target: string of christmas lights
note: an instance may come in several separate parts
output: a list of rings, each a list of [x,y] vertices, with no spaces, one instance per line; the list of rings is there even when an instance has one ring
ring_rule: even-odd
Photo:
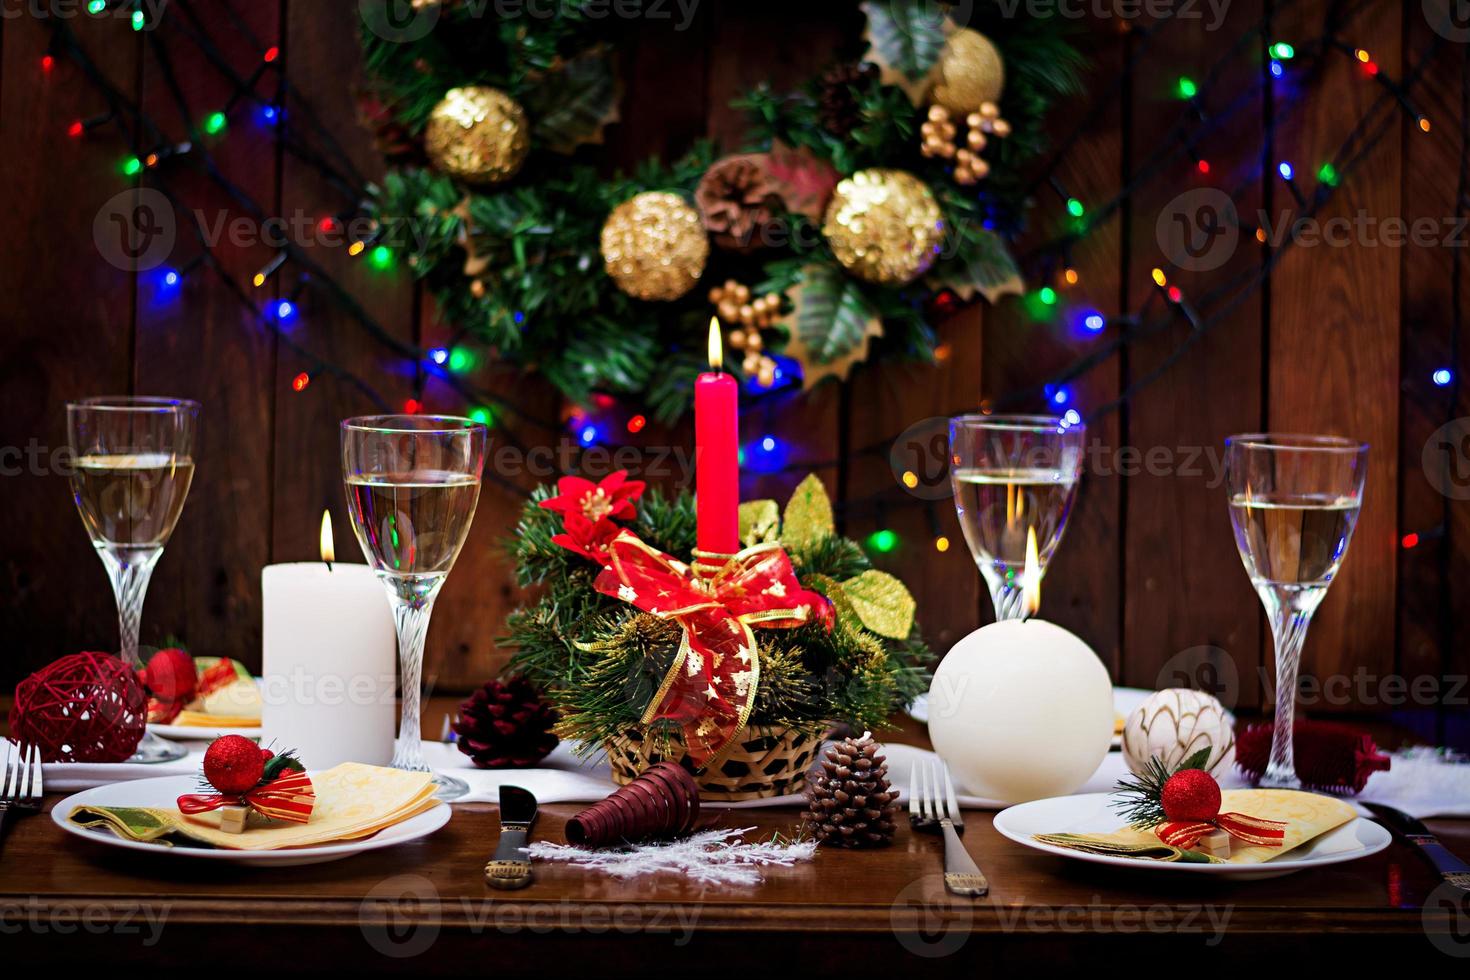
[[[89,14],[135,6],[129,21],[134,31],[148,30],[149,46],[185,123],[198,138],[179,143],[164,141],[161,127],[98,71],[62,18],[53,18],[53,49],[43,58],[42,71],[51,72],[60,52],[77,62],[108,102],[109,112],[69,124],[68,133],[78,139],[114,122],[131,152],[121,168],[124,177],[144,179],[180,207],[167,188],[167,168],[183,161],[201,171],[255,219],[268,220],[268,212],[222,175],[204,139],[228,137],[231,118],[250,110],[285,151],[320,172],[348,201],[341,212],[323,217],[320,226],[329,232],[360,215],[367,184],[304,98],[288,84],[281,47],[256,39],[229,2],[221,3],[232,23],[261,53],[248,75],[235,73],[188,0],[169,5],[181,14],[150,25],[137,0],[92,0]],[[1365,49],[1344,43],[1330,24],[1320,39],[1270,42],[1265,18],[1237,39],[1199,81],[1181,76],[1177,90],[1191,110],[1110,199],[1090,207],[1067,190],[1055,171],[1081,137],[1082,125],[1064,140],[1034,187],[1048,187],[1070,220],[1068,232],[1025,256],[1028,267],[1042,266],[1044,283],[1030,299],[1047,311],[1063,303],[1063,293],[1081,280],[1070,259],[1072,249],[1184,156],[1201,176],[1212,169],[1197,147],[1289,73],[1292,62],[1319,61],[1330,52],[1351,56],[1424,133],[1432,127],[1408,96],[1431,51],[1401,83],[1389,77]],[[156,273],[159,295],[172,295],[198,265],[214,271],[252,315],[310,367],[292,377],[291,390],[304,393],[316,378],[331,375],[355,386],[386,411],[384,399],[363,379],[312,354],[294,338],[303,291],[320,290],[356,320],[374,340],[415,365],[417,388],[403,409],[421,409],[423,384],[431,377],[442,380],[467,401],[470,416],[494,425],[505,414],[545,431],[563,431],[564,423],[538,418],[498,393],[480,390],[463,377],[479,360],[459,335],[449,344],[421,350],[385,331],[344,287],[288,242],[251,278],[254,289],[282,283],[287,269],[296,270],[294,283],[259,305],[219,266],[200,227],[192,227],[201,254],[185,266]],[[1132,313],[1109,316],[1090,308],[1074,312],[1084,331],[1107,339],[1045,380],[998,396],[977,410],[996,411],[1041,398],[1070,425],[1085,420],[1073,401],[1069,384],[1140,340],[1159,334],[1178,316],[1190,323],[1190,333],[1158,367],[1085,416],[1091,421],[1121,407],[1175,364],[1207,332],[1262,286],[1293,241],[1288,238],[1246,279],[1227,282],[1192,300],[1170,281],[1168,262],[1155,269],[1156,287]],[[174,74],[161,31],[166,27],[193,44],[234,89],[224,107],[196,118]],[[1347,157],[1363,126],[1362,122],[1337,154],[1317,171],[1315,190],[1307,196],[1290,161],[1279,161],[1274,169],[1308,215],[1316,215],[1370,147],[1383,138],[1388,123],[1358,152]],[[792,462],[786,445],[768,433],[745,447],[745,462],[754,473],[774,473],[835,467],[843,460]],[[1207,109],[1231,60],[1264,44],[1268,61],[1261,79],[1211,112]],[[1155,26],[1136,28],[1126,63],[1098,103],[1121,99],[1129,76],[1152,42]],[[351,242],[347,251],[381,272],[392,273],[397,257],[374,233]],[[904,506],[921,503],[896,487],[839,505],[847,517],[886,513],[896,489]],[[609,439],[608,427],[586,411],[569,418],[577,443],[590,448]],[[896,535],[882,527],[868,543],[879,552],[897,547]],[[846,459],[887,452],[891,439],[852,449]],[[1433,371],[1434,386],[1459,389],[1452,367]],[[646,416],[634,413],[622,427],[635,437],[647,426]],[[932,503],[928,503],[936,550],[947,550]],[[1291,104],[1268,123],[1267,137],[1290,116]],[[1234,196],[1262,179],[1259,171],[1243,179]],[[263,98],[255,90],[269,76],[275,93]],[[1340,26],[1373,0],[1366,0],[1336,22]],[[1274,12],[1277,17],[1296,0],[1283,0]],[[525,489],[501,479],[505,489],[524,494]],[[1382,99],[1365,114],[1364,123],[1377,112]],[[514,433],[501,426],[504,437],[517,444]]]

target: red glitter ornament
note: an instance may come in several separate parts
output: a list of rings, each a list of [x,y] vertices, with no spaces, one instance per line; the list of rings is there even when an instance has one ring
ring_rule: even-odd
[[[171,703],[191,700],[195,695],[198,679],[193,658],[184,650],[177,648],[161,649],[153,654],[139,673],[140,679],[151,694],[161,702]]]
[[[206,751],[203,763],[203,771],[206,780],[222,794],[233,795],[242,794],[253,788],[261,781],[266,760],[264,751],[252,740],[240,735],[226,735],[212,742]]]
[[[9,721],[13,737],[21,743],[37,746],[43,762],[122,762],[134,753],[146,727],[147,694],[135,675],[117,656],[94,651],[67,656],[28,676],[17,686]]]
[[[1212,822],[1219,815],[1221,804],[1221,790],[1215,779],[1201,769],[1184,769],[1169,778],[1162,789],[1161,800],[1166,817],[1171,821]]]

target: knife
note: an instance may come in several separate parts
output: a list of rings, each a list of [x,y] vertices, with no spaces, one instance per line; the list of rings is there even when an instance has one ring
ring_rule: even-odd
[[[523,888],[530,884],[532,877],[532,868],[527,849],[531,829],[537,814],[537,801],[532,793],[520,787],[503,785],[499,792],[501,827],[499,841],[494,855],[485,867],[485,879],[491,887],[506,890]]]
[[[1421,854],[1440,874],[1443,880],[1459,888],[1470,891],[1470,865],[1449,851],[1421,821],[1396,808],[1382,804],[1364,803],[1363,805],[1397,834],[1417,846]]]

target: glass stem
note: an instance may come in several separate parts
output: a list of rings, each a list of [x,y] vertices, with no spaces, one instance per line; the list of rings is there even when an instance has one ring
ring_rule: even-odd
[[[1325,587],[1291,591],[1268,589],[1262,591],[1269,612],[1276,657],[1276,703],[1271,757],[1260,785],[1279,788],[1300,788],[1301,784],[1294,767],[1294,716],[1301,654],[1312,616],[1326,593]]]
[[[394,589],[392,601],[399,646],[401,674],[400,720],[399,735],[392,764],[394,768],[420,772],[432,771],[423,758],[421,743],[421,689],[422,665],[425,641],[438,583],[427,595],[404,596]]]
[[[161,548],[128,556],[123,556],[107,550],[99,551],[113,589],[118,613],[120,641],[119,657],[133,670],[143,667],[138,651],[141,616],[148,584],[154,567],[161,553]]]
[[[1025,601],[1023,588],[1018,580],[1008,580],[999,575],[986,572],[984,576],[991,595],[996,622],[1008,620],[1025,619],[1029,614]]]

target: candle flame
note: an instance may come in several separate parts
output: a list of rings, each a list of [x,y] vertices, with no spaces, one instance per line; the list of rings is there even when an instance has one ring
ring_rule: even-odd
[[[1034,525],[1028,525],[1028,531],[1025,563],[1022,579],[1023,600],[1029,615],[1035,615],[1039,610],[1042,572],[1040,566],[1036,535]]]
[[[722,371],[724,359],[722,335],[717,317],[711,317],[708,344],[709,367],[714,371]]]
[[[335,560],[333,528],[329,510],[324,510],[320,533],[320,548],[322,560],[329,565]]]

